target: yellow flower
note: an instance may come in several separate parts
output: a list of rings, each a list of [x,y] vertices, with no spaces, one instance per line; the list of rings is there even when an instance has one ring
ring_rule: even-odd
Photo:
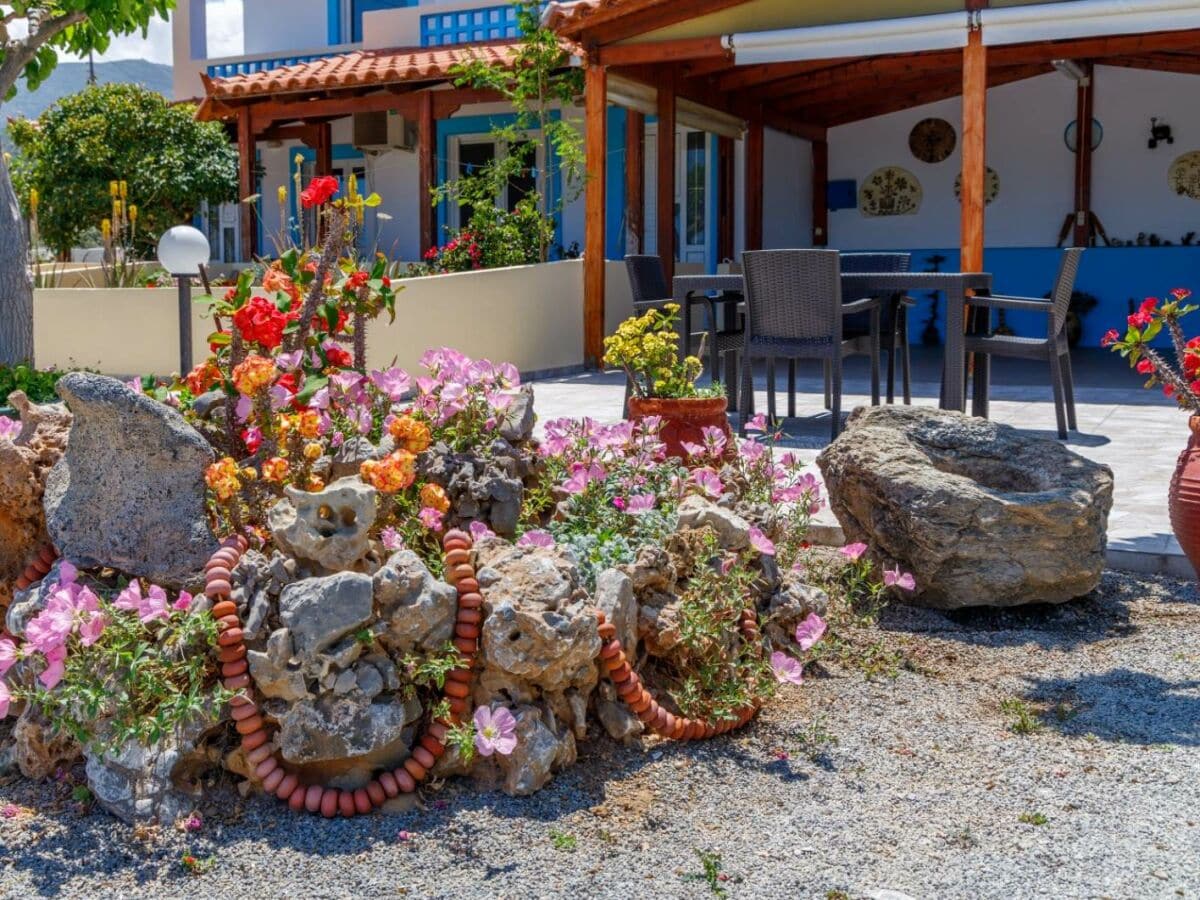
[[[310,409],[306,409],[297,415],[297,420],[298,429],[302,437],[310,440],[319,436],[321,422],[319,413],[315,410]]]
[[[294,164],[298,167],[302,166],[305,159],[303,153],[297,153],[294,157]]]
[[[290,467],[288,461],[280,457],[272,457],[264,462],[262,466],[263,478],[269,482],[282,483],[288,476]]]
[[[29,207],[32,215],[36,215],[38,210],[40,199],[38,190],[35,188],[31,188],[29,192]]]
[[[321,457],[323,453],[323,449],[320,443],[313,442],[305,445],[303,449],[303,454],[305,458],[311,461],[315,461]]]
[[[306,486],[309,492],[319,492],[325,488],[325,482],[319,477],[315,475],[309,475]]]
[[[351,173],[348,180],[348,196],[355,199],[358,195],[358,182],[356,174]]]
[[[128,186],[126,180],[120,180],[119,183],[119,193],[121,198],[124,199],[127,197],[128,190]]]
[[[112,232],[112,225],[111,220],[106,218],[101,221],[101,231],[103,239],[106,243],[111,240]]]
[[[389,424],[388,429],[389,433],[399,446],[411,453],[419,453],[427,449],[431,443],[431,433],[427,425],[411,416],[398,416]]]
[[[119,185],[118,181],[114,180],[110,182],[109,190],[111,197],[115,198],[119,196]]]
[[[274,381],[276,370],[275,363],[270,359],[256,355],[252,355],[233,369],[232,377],[235,387],[244,395],[251,396],[266,388]]]
[[[282,206],[286,206],[288,199],[288,190],[286,186],[280,185],[277,189],[278,202]]]
[[[130,204],[128,207],[128,216],[131,223],[136,225],[138,217],[138,206],[134,204]]]
[[[225,457],[210,465],[205,472],[205,480],[207,485],[216,495],[219,501],[225,502],[231,499],[237,492],[241,485],[239,478],[240,471],[236,461],[230,457]]]
[[[440,485],[433,483],[428,483],[423,486],[420,491],[420,497],[422,506],[435,508],[440,512],[445,513],[450,509],[450,502],[444,490]]]

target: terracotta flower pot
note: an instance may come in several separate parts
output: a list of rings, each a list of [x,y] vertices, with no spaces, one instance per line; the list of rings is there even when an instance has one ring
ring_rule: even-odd
[[[725,397],[668,399],[631,397],[629,401],[629,417],[634,421],[657,415],[663,419],[661,437],[667,448],[668,455],[685,461],[688,455],[682,446],[683,442],[703,444],[702,428],[711,426],[720,428],[728,438],[732,436],[727,414],[728,401]]]
[[[1169,493],[1169,511],[1171,524],[1180,546],[1196,570],[1200,574],[1200,415],[1194,415],[1189,419],[1190,435],[1188,445],[1179,455],[1175,472],[1171,481]]]

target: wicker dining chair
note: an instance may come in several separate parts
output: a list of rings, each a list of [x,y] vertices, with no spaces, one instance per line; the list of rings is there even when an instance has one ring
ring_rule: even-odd
[[[740,351],[743,341],[743,330],[735,324],[732,328],[720,329],[717,312],[718,306],[733,303],[738,298],[724,298],[720,300],[705,298],[708,323],[704,332],[693,332],[688,338],[685,351],[690,353],[694,345],[698,349],[702,337],[708,349],[710,376],[714,381],[718,380],[723,360],[725,364],[726,390],[732,408],[736,406],[737,372],[736,354]],[[652,308],[659,308],[672,301],[673,293],[667,283],[661,258],[655,255],[626,255],[625,261],[631,289],[635,314],[640,315]],[[632,386],[626,383],[626,405]]]
[[[775,421],[775,359],[818,359],[828,362],[831,375],[831,436],[835,439],[841,430],[842,357],[856,351],[856,341],[843,339],[844,317],[863,312],[870,313],[870,338],[873,344],[872,387],[873,403],[879,403],[879,299],[868,298],[842,304],[839,255],[835,250],[754,250],[743,254],[747,313],[746,330],[742,364],[741,415],[742,428],[754,412],[752,369],[754,359],[767,359],[768,417]]]
[[[886,374],[886,403],[895,403],[895,380],[897,355],[900,359],[903,404],[911,405],[911,361],[908,334],[908,310],[916,302],[900,293],[881,298],[880,321],[881,349],[889,352]],[[862,273],[901,273],[910,271],[911,253],[841,253],[841,274]],[[854,338],[860,342],[860,353],[869,353],[869,316],[860,312],[844,322],[844,338]]]
[[[987,326],[982,334],[967,334],[964,346],[966,352],[984,358],[976,360],[974,375],[975,383],[975,414],[988,417],[989,358],[993,356],[1041,360],[1048,361],[1054,398],[1058,437],[1064,440],[1068,438],[1068,429],[1077,430],[1077,426],[1069,343],[1066,332],[1067,316],[1083,248],[1069,248],[1063,252],[1053,291],[1049,299],[993,295],[968,298],[968,306]],[[993,309],[1025,310],[1045,313],[1047,317],[1047,331],[1046,338],[991,334],[991,313]]]

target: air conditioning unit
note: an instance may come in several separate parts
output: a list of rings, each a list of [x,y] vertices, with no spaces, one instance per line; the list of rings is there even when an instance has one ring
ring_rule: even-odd
[[[353,114],[352,121],[353,143],[355,148],[365,152],[383,152],[394,149],[412,152],[417,144],[417,124],[392,111]]]

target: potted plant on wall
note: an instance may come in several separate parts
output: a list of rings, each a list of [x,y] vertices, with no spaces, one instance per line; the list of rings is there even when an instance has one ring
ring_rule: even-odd
[[[727,400],[723,387],[715,382],[707,387],[697,387],[696,382],[703,368],[699,356],[679,357],[679,334],[675,331],[680,305],[669,303],[622,322],[615,334],[605,339],[605,361],[607,365],[619,367],[625,372],[630,387],[629,418],[639,420],[653,416],[662,418],[661,436],[669,455],[681,459],[689,458],[683,443],[704,444],[704,428],[718,427],[727,437],[731,434],[727,414]]]
[[[1186,303],[1191,291],[1180,288],[1172,291],[1166,301],[1161,303],[1157,298],[1147,298],[1127,319],[1127,329],[1123,338],[1116,329],[1109,329],[1100,342],[1128,360],[1131,367],[1148,376],[1147,387],[1160,385],[1164,393],[1190,414],[1190,435],[1188,445],[1180,454],[1168,493],[1170,521],[1178,542],[1195,569],[1200,573],[1200,337],[1186,338],[1179,320],[1199,307]],[[1150,345],[1165,327],[1170,337],[1175,359]]]

